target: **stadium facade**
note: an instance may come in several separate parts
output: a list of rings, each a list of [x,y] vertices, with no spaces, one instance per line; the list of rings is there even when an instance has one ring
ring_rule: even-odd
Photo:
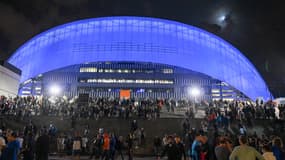
[[[126,89],[131,91],[132,96],[147,97],[165,97],[180,98],[187,97],[188,88],[197,87],[203,91],[202,99],[247,97],[253,100],[260,97],[266,100],[272,98],[271,94],[262,78],[255,68],[243,54],[227,42],[216,36],[201,29],[174,21],[154,18],[138,17],[104,17],[77,21],[59,26],[46,31],[34,37],[23,45],[7,61],[22,70],[20,94],[38,94],[43,95],[48,94],[48,88],[55,84],[62,88],[61,94],[73,96],[83,93],[87,93],[92,96],[117,96],[120,90]]]

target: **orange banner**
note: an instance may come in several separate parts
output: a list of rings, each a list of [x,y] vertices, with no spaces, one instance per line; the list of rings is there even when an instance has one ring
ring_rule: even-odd
[[[120,90],[120,99],[130,99],[131,94],[130,90]]]

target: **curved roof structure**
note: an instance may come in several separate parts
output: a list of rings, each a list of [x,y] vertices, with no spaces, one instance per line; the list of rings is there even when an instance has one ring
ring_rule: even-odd
[[[74,64],[99,61],[138,61],[168,64],[176,66],[182,67],[206,74],[222,81],[226,82],[240,91],[252,99],[259,97],[266,99],[270,98],[271,94],[268,89],[265,82],[252,64],[241,52],[225,41],[214,35],[201,29],[188,25],[173,21],[155,18],[137,17],[106,17],[102,18],[96,18],[77,21],[58,26],[48,30],[36,36],[21,46],[7,61],[22,70],[21,82],[45,72]]]

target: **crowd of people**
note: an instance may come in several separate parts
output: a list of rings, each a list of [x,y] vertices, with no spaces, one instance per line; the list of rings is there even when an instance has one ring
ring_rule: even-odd
[[[0,159],[3,160],[13,160],[22,159],[20,158],[21,156],[23,160],[35,160],[33,159],[42,160],[48,160],[50,137],[47,132],[46,128],[42,128],[35,136],[34,131],[29,130],[29,132],[24,134],[24,133],[17,132],[9,129],[2,126],[0,130]]]
[[[203,123],[197,128],[191,128],[189,120],[184,121],[187,122],[182,125],[188,125],[186,132],[183,136],[179,136],[175,134],[170,135],[166,135],[162,138],[158,137],[155,137],[153,143],[154,152],[157,157],[162,157],[167,156],[169,160],[180,160],[184,159],[199,160],[254,160],[258,159],[261,160],[281,160],[285,159],[285,152],[283,144],[283,140],[279,137],[275,135],[264,135],[266,134],[259,135],[255,132],[253,133],[249,133],[238,130],[238,132],[232,133],[227,130],[223,128],[219,128],[217,122],[212,126],[206,129],[203,127]],[[241,126],[240,125],[234,126],[238,128]]]
[[[266,103],[262,101],[251,102],[239,101],[216,101],[210,102],[202,101],[199,103],[194,103],[190,100],[159,99],[135,99],[103,98],[89,98],[88,102],[84,103],[79,102],[79,100],[75,98],[59,97],[32,97],[34,96],[9,98],[8,97],[0,96],[0,115],[12,115],[21,118],[32,116],[46,115],[51,116],[72,117],[81,118],[98,119],[104,117],[114,117],[127,118],[138,116],[136,117],[147,119],[155,119],[160,117],[161,109],[164,108],[168,112],[175,112],[176,109],[184,109],[187,117],[193,118],[198,106],[203,106],[207,112],[223,112],[223,115],[231,119],[239,119],[248,120],[253,118],[256,119],[285,119],[285,105],[276,105],[270,101]]]
[[[126,119],[155,119],[160,117],[162,107],[167,112],[174,112],[179,109],[184,109],[185,113],[185,119],[182,124],[181,128],[183,131],[181,135],[175,134],[162,137],[156,136],[153,140],[153,155],[159,159],[166,156],[170,160],[179,160],[183,159],[200,160],[234,160],[238,159],[247,160],[263,159],[268,160],[284,160],[284,147],[281,138],[273,134],[265,135],[259,135],[256,133],[249,133],[247,128],[251,128],[254,124],[253,119],[261,119],[270,121],[275,120],[284,120],[285,114],[284,105],[276,106],[271,102],[265,103],[261,101],[252,102],[230,101],[214,101],[209,103],[204,101],[198,104],[185,100],[141,99],[122,100],[111,98],[94,98],[83,104],[69,99],[56,97],[50,98],[23,97],[9,98],[1,96],[0,103],[0,116],[5,118],[7,116],[20,120],[25,120],[29,119],[33,116],[56,116],[64,118],[71,118],[72,122],[84,118],[97,120],[104,117],[114,117]],[[90,128],[87,124],[82,132],[72,127],[74,129],[67,133],[62,132],[52,123],[47,126],[36,126],[31,120],[21,131],[13,131],[3,123],[1,123],[0,134],[0,160],[16,160],[20,157],[26,160],[47,160],[50,152],[50,146],[55,146],[57,152],[71,156],[76,159],[80,159],[80,155],[86,155],[91,159],[115,159],[115,157],[133,159],[134,149],[140,146],[145,146],[149,147],[146,140],[144,128],[139,127],[136,120],[132,120],[129,133],[123,136],[100,128],[95,135],[90,133]],[[195,128],[191,126],[191,119],[194,118],[198,108],[203,108],[205,112],[205,117],[201,120],[201,124]],[[274,132],[279,132],[285,127],[281,125],[279,129]]]
[[[21,158],[25,160],[47,160],[50,152],[50,146],[57,148],[57,152],[79,160],[81,155],[87,156],[91,159],[110,159],[112,160],[117,158],[122,159],[133,159],[134,150],[139,146],[145,146],[146,140],[144,128],[140,128],[136,120],[133,120],[130,125],[129,133],[125,136],[117,135],[113,132],[109,132],[99,127],[95,135],[91,135],[89,125],[85,126],[82,132],[75,130],[68,133],[63,133],[57,132],[54,125],[44,126],[37,126],[31,121],[26,125],[22,131],[11,131],[3,122],[0,127],[0,160],[16,160]],[[170,160],[225,160],[234,160],[238,159],[253,160],[257,159],[262,160],[281,160],[285,159],[283,142],[281,138],[275,135],[258,135],[256,132],[250,133],[245,130],[241,130],[242,124],[233,124],[231,128],[238,128],[236,132],[231,132],[226,128],[219,126],[219,122],[215,121],[211,126],[208,120],[201,121],[201,125],[196,128],[192,127],[190,119],[186,118],[182,123],[183,135],[174,134],[161,137],[157,136],[153,138],[153,155],[159,159],[166,156]]]
[[[99,159],[114,160],[117,156],[123,160],[125,156],[128,159],[133,159],[133,149],[145,144],[145,133],[144,128],[139,128],[137,121],[133,120],[131,123],[129,133],[125,137],[117,135],[113,132],[108,132],[103,128],[99,128],[95,134],[96,135],[90,134],[90,129],[88,125],[86,125],[83,131],[75,130],[65,133],[54,132],[55,125],[37,127],[31,120],[21,131],[13,131],[5,126],[7,125],[2,123],[0,127],[0,160],[15,160],[19,159],[28,160],[48,160],[49,153],[51,153],[50,148],[56,148],[56,152],[73,159],[79,160],[81,155],[87,156],[91,159]]]
[[[97,119],[104,117],[116,117],[128,119],[128,118],[136,116],[140,118],[149,119],[155,119],[160,117],[160,112],[161,108],[165,101],[161,99],[142,99],[138,100],[130,99],[125,99],[121,100],[117,98],[90,98],[87,103],[81,103],[77,100],[64,98],[65,97],[52,97],[48,98],[46,97],[42,98],[34,97],[25,97],[7,98],[2,96],[0,100],[0,114],[5,115],[11,115],[16,116],[19,118],[44,115],[50,116],[73,117],[80,118]],[[169,100],[164,104],[168,107],[173,111],[174,101]]]

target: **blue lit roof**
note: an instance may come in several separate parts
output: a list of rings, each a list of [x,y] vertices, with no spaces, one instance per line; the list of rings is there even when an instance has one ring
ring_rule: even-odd
[[[104,61],[137,61],[158,63],[162,63],[187,68],[213,77],[229,84],[239,90],[252,99],[259,97],[269,99],[271,95],[264,81],[250,61],[238,50],[222,39],[210,33],[198,28],[178,22],[156,18],[136,17],[106,17],[102,18],[96,18],[77,21],[58,26],[48,30],[36,36],[21,46],[7,61],[22,70],[21,82],[45,72],[60,68],[65,66],[87,62]]]

